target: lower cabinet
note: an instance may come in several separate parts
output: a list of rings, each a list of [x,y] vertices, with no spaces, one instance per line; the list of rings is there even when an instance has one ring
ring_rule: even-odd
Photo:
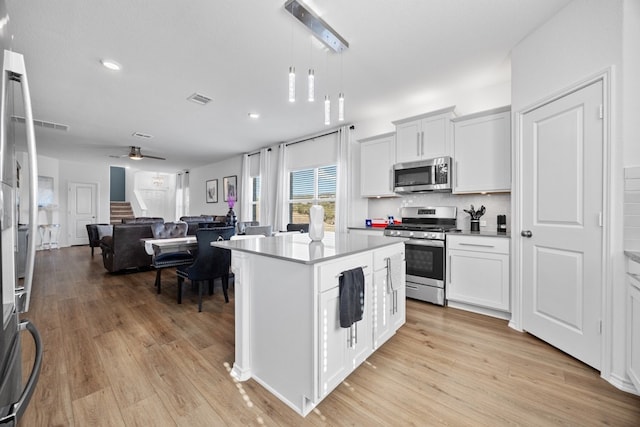
[[[454,306],[457,301],[472,306],[505,312],[510,311],[509,260],[509,239],[501,237],[450,235],[447,239],[447,266],[446,297],[449,303]]]
[[[392,336],[398,328],[405,323],[406,313],[406,285],[406,275],[404,250],[400,252],[395,249],[391,251],[382,251],[374,255],[373,292],[372,299],[372,307],[373,347],[378,348]],[[392,280],[398,281],[396,285]],[[387,265],[387,259],[391,261]]]
[[[376,349],[391,337],[405,321],[405,286],[404,243],[380,249],[372,253],[351,258],[327,263],[320,267],[319,274],[321,284],[318,309],[319,341],[317,346],[319,371],[318,395],[322,399],[337,386]],[[364,266],[365,289],[363,318],[350,328],[340,327],[339,282],[338,278],[340,273],[356,266]],[[387,258],[391,259],[391,269],[401,284],[394,293],[388,285],[387,268]]]
[[[338,385],[343,379],[366,359],[371,352],[371,336],[370,332],[371,318],[370,296],[365,303],[363,316],[362,320],[353,324],[351,328],[341,328],[340,323],[339,298],[339,288],[337,287],[322,293],[320,300],[321,331],[320,356],[320,388],[319,393],[321,397],[325,396]],[[365,274],[365,298],[371,291],[371,274]]]
[[[637,391],[640,391],[640,275],[633,274],[629,274],[628,295],[628,361],[627,372]]]

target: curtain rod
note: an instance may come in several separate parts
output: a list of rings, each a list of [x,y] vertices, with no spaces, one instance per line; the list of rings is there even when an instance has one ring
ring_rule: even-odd
[[[339,129],[333,131],[318,135],[317,135],[300,140],[284,144],[286,145],[284,146],[288,146],[307,141],[326,136],[334,134],[339,132],[341,130]],[[355,127],[355,126],[350,124],[349,129],[354,131]]]
[[[339,129],[323,134],[317,135],[296,141],[287,143],[285,143],[285,146],[288,146],[307,141],[326,136],[337,133],[341,130]],[[260,151],[255,151],[257,152],[249,153],[248,156],[252,156],[258,154],[260,154]],[[355,125],[350,125],[348,129],[353,130],[355,129]],[[270,148],[268,148],[268,152],[269,151],[273,150]]]

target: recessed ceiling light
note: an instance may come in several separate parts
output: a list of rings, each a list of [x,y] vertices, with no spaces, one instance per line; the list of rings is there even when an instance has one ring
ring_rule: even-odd
[[[104,59],[102,59],[101,62],[103,66],[111,70],[117,71],[121,70],[121,65],[116,62],[112,60]]]
[[[251,112],[249,113],[248,114],[249,118],[253,119],[257,119],[261,116],[260,115],[259,113]]]

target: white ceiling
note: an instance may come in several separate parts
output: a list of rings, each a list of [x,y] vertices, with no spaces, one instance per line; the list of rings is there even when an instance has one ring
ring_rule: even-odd
[[[334,101],[341,88],[346,98],[346,119],[350,124],[377,117],[395,117],[392,109],[410,102],[423,102],[422,97],[439,89],[459,85],[483,87],[510,80],[510,51],[520,40],[563,7],[570,0],[310,0],[306,2],[351,44],[343,55],[332,53],[312,38],[309,31],[284,10],[284,0],[192,0],[188,1],[162,0],[7,0],[14,50],[25,55],[35,119],[70,125],[69,132],[35,128],[39,154],[56,158],[107,160],[110,154],[127,154],[129,145],[139,145],[146,154],[167,157],[166,162],[148,159],[135,163],[136,168],[173,171],[209,164],[258,148],[324,131],[322,98],[328,92]],[[292,104],[287,101],[287,71],[294,64],[298,73],[298,100]],[[316,103],[306,102],[304,77],[311,63],[316,74]],[[214,99],[204,107],[185,99],[196,91]],[[123,66],[118,73],[100,66],[101,58],[111,58]],[[132,136],[135,131],[152,135],[152,139],[143,140]],[[259,120],[248,119],[249,111],[262,114]],[[331,129],[338,124],[334,107]],[[115,165],[132,161],[111,159]]]

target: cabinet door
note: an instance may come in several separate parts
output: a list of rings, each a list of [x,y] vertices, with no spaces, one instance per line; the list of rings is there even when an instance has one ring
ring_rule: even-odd
[[[372,320],[373,330],[373,347],[377,348],[390,338],[396,330],[392,330],[392,294],[388,292],[387,273],[387,268],[374,272],[373,289],[373,316]]]
[[[636,280],[637,288],[633,283],[634,278],[629,278],[632,283],[628,285],[629,292],[628,323],[629,327],[628,338],[628,374],[636,388],[640,392],[640,281]]]
[[[349,330],[340,327],[339,312],[339,288],[335,287],[322,293],[320,299],[320,316],[319,323],[320,327],[319,360],[320,380],[318,393],[320,397],[324,397],[336,387],[351,371],[350,367],[346,363],[348,356],[347,352],[349,351],[348,334]]]
[[[377,140],[366,141],[361,144],[361,196],[365,197],[388,196],[395,196],[393,189],[392,172],[392,168],[395,161],[395,136],[388,136]]]
[[[404,123],[396,125],[396,162],[400,163],[420,160],[422,158],[421,153],[421,125],[420,120]]]
[[[510,191],[511,187],[510,158],[511,160],[510,110],[500,113],[477,117],[467,120],[455,121],[454,126],[453,144],[454,172],[453,193],[494,192],[503,192]]]
[[[450,142],[450,138],[451,116],[448,114],[426,118],[421,121],[421,155],[423,159],[427,159],[451,155]]]
[[[447,299],[479,306],[505,311],[509,311],[509,256],[505,254],[487,253],[472,251],[448,250],[448,278],[446,286]]]

